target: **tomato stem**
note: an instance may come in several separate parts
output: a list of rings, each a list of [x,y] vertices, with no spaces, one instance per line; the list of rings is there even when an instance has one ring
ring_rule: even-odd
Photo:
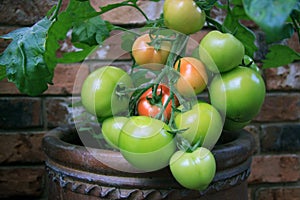
[[[189,36],[188,38],[186,35],[181,34],[177,34],[176,40],[174,40],[171,50],[166,63],[166,66],[170,68],[174,68],[173,67],[177,59],[183,52],[183,50],[185,50],[188,40]]]
[[[99,12],[99,16],[100,15],[104,13],[119,7],[127,6],[134,7],[136,9],[142,14],[146,21],[149,21],[149,18],[148,17],[142,9],[137,5],[136,0],[135,2],[131,1],[124,1],[120,3],[110,4],[107,6],[111,6],[112,4],[112,7],[110,7],[107,9],[105,9]]]
[[[174,97],[174,93],[170,91],[170,95],[167,99],[165,103],[164,103],[162,108],[157,116],[158,119],[161,119],[165,116],[163,114],[167,108],[167,107],[170,102]],[[173,105],[173,100],[172,103]]]
[[[176,107],[175,103],[175,99],[174,90],[175,92],[174,83],[175,85],[177,81],[179,77],[180,76],[174,76],[174,73],[176,73],[174,69],[174,65],[177,59],[183,52],[186,48],[187,43],[188,41],[188,37],[185,35],[179,34],[172,46],[170,54],[167,60],[166,67],[171,73],[167,73],[169,83],[170,87],[170,97],[168,98],[172,98],[172,103],[171,116],[169,122],[169,124],[172,128],[175,116],[175,110]],[[176,94],[177,99],[178,97],[179,102],[183,102],[184,100],[181,96],[180,94]]]
[[[58,0],[56,7],[53,14],[50,18],[51,21],[56,20],[60,9],[62,4],[62,0]]]
[[[206,16],[206,20],[209,28],[210,27],[215,28],[220,31],[223,31],[223,28],[221,24],[212,18],[208,16]],[[210,25],[211,24],[213,25]]]
[[[294,26],[294,27],[296,30],[298,36],[298,40],[300,43],[300,33],[299,29],[300,29],[299,25],[300,21],[299,23],[297,16],[296,18],[297,15],[293,13],[296,11],[294,11],[290,14],[291,20],[292,18],[292,22]]]
[[[172,93],[172,89],[170,95],[172,98],[172,105],[171,114],[169,122],[168,126],[169,125],[172,129],[174,124],[173,121],[174,123],[175,114],[176,110],[175,112],[176,107],[175,100],[175,96],[173,92]]]
[[[180,150],[188,153],[192,153],[194,151],[199,147],[201,146],[201,140],[198,140],[197,143],[196,143],[193,145],[190,144],[190,142],[181,136],[179,136],[181,135],[177,136],[179,141],[178,141],[177,145]]]
[[[159,105],[157,104],[161,103],[162,97],[162,91],[163,93],[162,89],[163,90],[161,86],[160,92],[161,93],[157,94],[157,89],[159,85],[158,84],[154,84],[152,87],[152,97],[146,97],[146,98],[152,106],[153,105]]]

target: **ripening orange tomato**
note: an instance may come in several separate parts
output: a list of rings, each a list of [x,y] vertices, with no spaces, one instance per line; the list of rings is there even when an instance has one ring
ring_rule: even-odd
[[[132,54],[137,64],[145,68],[148,68],[154,70],[159,70],[163,68],[167,60],[171,47],[171,43],[168,41],[162,41],[160,45],[159,49],[155,49],[155,47],[148,44],[152,41],[151,40],[149,34],[144,34],[136,39],[133,44],[132,49]]]
[[[180,77],[177,82],[176,87],[179,93],[186,96],[190,96],[192,95],[201,93],[206,87],[208,80],[206,69],[203,63],[199,60],[195,58],[191,57],[183,57],[176,62],[174,66],[174,69],[178,71],[179,66],[180,66],[180,70],[179,71],[181,76]]]

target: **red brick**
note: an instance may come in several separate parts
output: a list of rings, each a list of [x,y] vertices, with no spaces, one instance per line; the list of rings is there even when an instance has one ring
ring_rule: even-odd
[[[0,94],[21,94],[18,89],[14,83],[10,82],[5,78],[6,79],[1,80],[0,83]]]
[[[300,90],[300,62],[296,62],[298,63],[292,63],[287,66],[286,66],[275,68],[266,69],[265,72],[266,81],[267,89],[270,90]]]
[[[56,0],[42,0],[44,1],[36,0],[13,0],[15,1],[7,0],[2,0],[0,6],[0,23],[2,24],[13,25],[20,25],[24,26],[33,24],[45,16],[48,11],[52,6],[56,4]]]
[[[89,71],[88,67],[84,64],[76,63],[74,64],[67,64],[69,65],[59,64],[57,65],[54,72],[53,85],[49,85],[48,89],[43,93],[46,95],[55,95],[53,94],[59,95],[80,94],[82,84],[89,72]],[[15,85],[15,84],[7,81],[7,79],[3,79],[5,80],[0,81],[0,94],[20,94],[19,90],[18,89]]]
[[[0,99],[0,127],[4,129],[11,128],[13,129],[18,128],[41,127],[42,125],[42,110],[41,112],[42,106],[41,99],[39,98],[15,97],[3,97],[1,98]]]
[[[291,153],[300,151],[300,123],[286,123],[288,124],[280,123],[272,124],[274,123],[270,124],[266,124],[262,126],[262,131],[260,139],[261,141],[261,152],[268,153],[272,152],[275,153],[284,153],[282,152]]]
[[[44,175],[45,173],[44,166],[31,166],[25,167],[19,166],[21,167],[15,166],[6,166],[4,167],[0,167],[0,197],[5,198],[12,197],[16,197],[18,196],[24,198],[27,196],[36,197],[40,196],[42,194],[44,186]]]
[[[41,145],[42,143],[42,139],[45,133],[39,132],[2,132],[0,135],[0,164],[23,163],[40,163],[44,161],[44,156]]]
[[[87,76],[89,72],[89,71],[88,67],[84,64],[77,63],[73,64],[67,64],[69,65],[58,64],[55,69],[53,81],[53,85],[49,85],[49,86],[48,90],[43,94],[52,95],[54,94],[59,95],[78,94],[80,93],[83,82]]]
[[[260,189],[256,191],[255,198],[255,200],[299,200],[300,194],[300,187],[294,187],[290,186],[292,187],[278,187],[264,188],[260,188]]]
[[[251,169],[252,170],[248,181],[250,184],[259,183],[269,183],[292,182],[296,182],[300,180],[300,157],[295,154],[284,154],[282,155],[264,155],[254,156],[253,159]]]
[[[83,108],[81,107],[73,107],[71,103],[75,103],[79,101],[79,97],[72,97],[74,98],[69,97],[63,98],[65,97],[50,97],[45,99],[45,105],[46,109],[45,111],[46,113],[47,127],[51,128],[56,127],[62,125],[68,124],[72,122],[73,122],[73,118],[76,114],[76,116],[81,113]]]
[[[300,118],[300,94],[298,93],[269,93],[266,97],[263,105],[261,110],[259,114],[254,120],[254,121],[265,122],[269,122],[290,121],[298,121]]]
[[[286,45],[287,45],[293,49],[297,52],[300,52],[300,47],[299,40],[297,32],[295,32],[291,38],[286,39],[283,43]]]

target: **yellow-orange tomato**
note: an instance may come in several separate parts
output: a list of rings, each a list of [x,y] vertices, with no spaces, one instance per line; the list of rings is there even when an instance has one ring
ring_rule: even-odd
[[[150,34],[144,34],[136,39],[133,44],[132,49],[132,54],[137,64],[143,67],[155,70],[159,70],[164,67],[165,62],[166,63],[171,47],[171,43],[167,41],[162,41],[159,49],[155,49],[155,47],[148,44],[152,41],[149,35]]]
[[[176,87],[179,93],[183,95],[189,96],[194,94],[198,94],[202,92],[206,87],[208,79],[208,78],[204,64],[199,60],[195,58],[191,57],[183,57],[176,62],[174,66],[174,69],[178,71],[178,67],[180,66],[180,75],[181,75],[177,82]]]

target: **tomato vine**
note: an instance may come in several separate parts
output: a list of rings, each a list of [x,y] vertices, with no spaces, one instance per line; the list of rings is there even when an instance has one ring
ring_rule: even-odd
[[[13,82],[22,93],[34,96],[42,94],[52,82],[54,74],[54,70],[58,63],[72,63],[81,61],[97,46],[102,44],[104,40],[108,38],[112,30],[121,30],[127,32],[131,32],[127,28],[114,25],[107,21],[101,20],[101,15],[107,12],[120,7],[129,6],[134,8],[143,15],[146,21],[145,27],[155,27],[164,28],[163,16],[155,20],[149,20],[148,16],[140,7],[137,0],[128,0],[113,4],[111,4],[101,7],[99,12],[95,11],[91,6],[89,0],[70,0],[68,6],[65,10],[61,10],[62,0],[58,0],[56,6],[50,10],[46,16],[31,27],[20,28],[5,35],[0,36],[1,39],[13,40],[10,44],[0,56],[0,79],[7,78],[9,82]],[[241,20],[251,21],[258,25],[265,34],[268,43],[269,51],[263,60],[263,68],[277,67],[288,64],[292,62],[300,60],[300,54],[284,44],[277,42],[290,37],[296,32],[300,39],[299,26],[300,2],[296,0],[287,1],[283,0],[278,1],[268,0],[262,2],[258,0],[228,0],[223,4],[216,0],[195,0],[196,5],[205,11],[207,26],[225,32],[229,32],[235,35],[244,45],[246,49],[246,53],[252,57],[257,50],[255,42],[256,38],[255,34],[241,23]],[[57,54],[57,50],[61,47],[59,42],[67,39],[67,33],[72,30],[72,44],[81,51],[71,52],[66,52],[59,56]],[[217,21],[211,16],[211,10],[216,7],[223,10],[227,13],[223,22]],[[171,66],[174,61],[174,55],[171,55],[167,65]],[[157,3],[158,0],[151,0]]]

